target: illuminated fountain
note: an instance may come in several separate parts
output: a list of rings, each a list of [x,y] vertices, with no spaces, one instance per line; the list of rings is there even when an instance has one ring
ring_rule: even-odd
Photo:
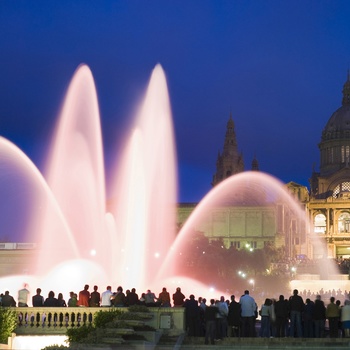
[[[92,74],[87,66],[83,65],[78,68],[69,87],[50,150],[45,179],[28,157],[8,140],[0,137],[0,184],[2,192],[8,199],[2,213],[4,222],[9,211],[17,210],[18,221],[10,217],[12,225],[22,224],[21,230],[25,230],[24,241],[39,243],[38,255],[28,266],[27,275],[2,278],[2,289],[18,290],[23,282],[28,282],[32,290],[40,286],[45,296],[50,289],[68,296],[69,291],[80,291],[86,283],[91,285],[98,284],[101,291],[108,284],[115,288],[119,285],[129,288],[136,287],[139,293],[149,288],[156,292],[166,285],[170,292],[180,285],[186,294],[194,293],[208,296],[210,286],[215,286],[215,281],[202,283],[200,276],[204,273],[181,265],[183,258],[192,255],[186,248],[193,232],[209,230],[213,222],[208,219],[226,212],[234,218],[236,208],[258,207],[261,212],[276,204],[289,210],[297,219],[300,225],[307,227],[303,211],[285,190],[283,184],[266,174],[255,172],[247,172],[231,177],[217,186],[201,201],[176,238],[175,228],[176,198],[176,159],[170,106],[165,76],[160,66],[156,66],[152,74],[144,101],[139,111],[123,155],[113,170],[110,205],[106,208],[106,189],[103,158],[103,151],[98,102]],[[273,219],[270,214],[263,218],[270,221],[267,226],[273,229]],[[282,226],[279,239],[286,240],[286,231]],[[307,236],[304,232],[303,249],[307,246]],[[291,249],[291,242],[287,240],[286,245]],[[236,223],[239,228],[239,218],[235,217]],[[288,231],[288,238],[294,232]]]

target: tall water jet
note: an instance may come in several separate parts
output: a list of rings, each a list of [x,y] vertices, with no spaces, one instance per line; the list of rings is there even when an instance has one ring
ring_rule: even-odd
[[[85,65],[81,65],[76,71],[68,89],[56,129],[48,159],[46,178],[49,186],[59,206],[68,227],[69,235],[73,236],[77,248],[75,252],[70,249],[71,245],[59,222],[59,218],[49,205],[45,205],[42,210],[33,215],[32,232],[38,232],[40,238],[39,243],[40,253],[38,257],[37,272],[39,276],[47,275],[52,268],[79,259],[91,260],[104,269],[106,277],[112,277],[112,254],[106,254],[114,243],[106,228],[105,219],[105,187],[102,142],[99,113],[96,90],[90,69]],[[82,262],[81,269],[90,270],[91,266]],[[83,275],[82,271],[77,271],[78,276]]]
[[[116,219],[117,231],[120,241],[119,253],[121,258],[120,280],[130,287],[138,285],[151,287],[157,272],[161,266],[175,237],[175,222],[177,186],[176,173],[176,159],[171,111],[165,75],[160,65],[157,65],[152,73],[145,98],[139,110],[129,143],[126,147],[123,160],[116,170],[116,181],[113,191],[114,204],[111,209]]]

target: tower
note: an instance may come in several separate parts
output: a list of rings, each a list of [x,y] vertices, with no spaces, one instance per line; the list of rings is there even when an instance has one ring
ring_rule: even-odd
[[[213,177],[212,186],[218,185],[217,184],[230,176],[238,173],[244,171],[244,167],[243,154],[238,152],[237,147],[237,142],[236,138],[234,122],[232,118],[232,114],[230,114],[230,117],[227,123],[227,125],[223,151],[221,154],[219,151],[216,163],[216,172]]]

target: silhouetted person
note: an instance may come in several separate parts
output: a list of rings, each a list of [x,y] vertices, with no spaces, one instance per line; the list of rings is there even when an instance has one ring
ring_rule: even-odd
[[[5,307],[14,307],[16,306],[16,302],[13,297],[9,294],[9,291],[5,291],[5,293],[2,298],[2,306]]]
[[[240,335],[241,317],[241,305],[235,299],[235,295],[231,295],[231,301],[229,306],[228,317],[227,319],[229,328],[229,332],[228,336],[232,336],[237,337]]]
[[[294,337],[295,335],[299,338],[302,337],[302,318],[301,320],[303,310],[304,308],[304,302],[301,296],[298,295],[298,291],[296,288],[293,292],[293,295],[289,298],[290,320],[290,337]]]
[[[212,299],[210,301],[210,305],[206,307],[204,314],[206,325],[205,340],[205,344],[209,344],[209,339],[212,346],[215,342],[216,328],[216,317],[218,312],[218,308],[215,305],[215,301],[216,300]]]
[[[32,303],[33,307],[42,307],[44,304],[44,298],[41,294],[41,290],[42,289],[38,288],[36,290],[36,296],[35,294],[32,298]]]
[[[170,299],[170,295],[168,291],[167,291],[165,287],[164,286],[161,293],[159,293],[158,301],[162,304],[160,305],[163,307],[171,307]]]
[[[49,307],[59,307],[58,301],[55,297],[55,293],[52,291],[51,290],[48,294],[48,299],[47,297],[44,303],[44,306]]]
[[[241,310],[242,322],[242,329],[241,336],[244,337],[254,337],[256,336],[255,331],[255,326],[256,312],[257,306],[255,300],[249,295],[249,291],[245,290],[244,294],[240,299]]]
[[[60,293],[59,292],[57,300],[58,302],[58,306],[61,307],[67,307],[66,301],[64,300],[63,295],[64,294]]]
[[[100,293],[98,291],[98,287],[96,284],[93,289],[95,290],[90,294],[90,296],[89,303],[90,307],[99,307],[100,305]]]
[[[326,315],[326,308],[323,301],[321,299],[321,295],[317,295],[314,303],[313,314],[314,334],[315,338],[323,338],[324,336],[325,325]]]
[[[139,300],[138,294],[136,293],[136,289],[134,288],[132,288],[130,293],[127,296],[127,305],[130,306],[138,304]]]
[[[288,322],[289,310],[289,305],[288,300],[285,300],[284,296],[280,294],[278,302],[277,300],[274,305],[276,318],[276,337],[285,337],[286,335],[286,330]]]
[[[186,328],[188,332],[188,336],[199,336],[199,332],[200,312],[198,302],[193,294],[191,294],[189,299],[185,301],[183,306],[186,310]]]
[[[111,301],[112,299],[112,304],[117,307],[124,307],[126,302],[126,298],[124,292],[123,294],[123,289],[120,285],[117,289],[117,292],[114,294],[113,295]]]
[[[89,306],[90,292],[88,291],[89,287],[89,285],[85,285],[83,290],[79,292],[79,294],[78,305],[83,307],[87,307]]]
[[[185,297],[185,295],[181,292],[181,288],[177,286],[176,291],[173,295],[173,299],[174,307],[182,307],[184,303]]]
[[[337,338],[338,336],[338,324],[340,316],[340,311],[338,305],[335,304],[335,298],[331,296],[330,300],[330,304],[327,305],[326,310],[326,317],[328,318],[329,322],[329,334],[330,338]]]

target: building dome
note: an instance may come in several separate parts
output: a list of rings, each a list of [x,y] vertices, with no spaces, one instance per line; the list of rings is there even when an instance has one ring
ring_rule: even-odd
[[[322,133],[322,141],[338,139],[349,138],[350,136],[349,129],[350,131],[350,84],[349,73],[346,81],[343,87],[343,93],[342,106],[333,113],[326,125]]]
[[[334,139],[338,139],[349,138],[350,134],[350,105],[344,105],[333,113],[331,117],[327,123],[322,133],[322,141]]]
[[[321,158],[320,167],[320,175],[328,177],[342,169],[349,166],[350,158],[350,84],[349,71],[348,73],[347,80],[343,86],[343,91],[342,106],[333,113],[322,132],[321,141],[319,145]]]

